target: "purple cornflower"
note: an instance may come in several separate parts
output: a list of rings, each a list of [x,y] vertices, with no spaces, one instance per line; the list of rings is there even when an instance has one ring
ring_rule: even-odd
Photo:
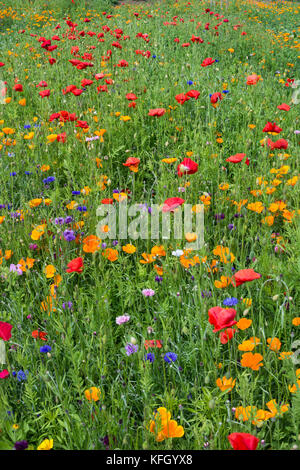
[[[71,310],[73,307],[73,303],[70,301],[69,300],[66,304],[65,301],[62,305],[62,308],[65,309],[67,308]]]
[[[138,348],[138,345],[135,345],[131,343],[127,343],[125,347],[125,349],[127,356],[129,356],[134,353],[137,352]]]
[[[76,239],[74,238],[76,238],[74,233],[73,230],[65,230],[63,234],[65,240],[68,241],[72,241]]]
[[[14,449],[17,450],[26,450],[28,447],[28,442],[25,440],[21,440],[23,441],[17,441],[14,445]]]
[[[54,223],[57,225],[63,225],[64,223],[64,218],[62,217],[58,217],[57,219],[56,217]]]
[[[10,272],[17,272],[19,276],[23,274],[22,268],[21,270],[21,266],[20,264],[14,265],[16,264],[11,264],[10,267]]]

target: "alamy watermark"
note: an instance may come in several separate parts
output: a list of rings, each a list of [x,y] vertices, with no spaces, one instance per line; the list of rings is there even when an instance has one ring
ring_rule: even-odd
[[[3,83],[5,82],[0,80],[0,104],[5,104],[6,87],[5,83]]]
[[[145,240],[149,239],[162,242],[166,240],[187,240],[186,249],[198,250],[202,248],[204,244],[204,204],[198,204],[194,205],[188,204],[184,204],[183,210],[181,206],[169,211],[165,211],[163,206],[156,204],[149,205],[136,203],[128,205],[126,200],[119,202],[119,209],[110,204],[102,205],[97,208],[96,215],[103,218],[97,223],[96,234],[102,240],[107,238],[112,239],[134,240],[141,239]]]
[[[291,99],[293,104],[299,104],[300,102],[300,80],[296,80],[292,83],[291,87],[295,89],[294,93],[293,91],[292,99]]]

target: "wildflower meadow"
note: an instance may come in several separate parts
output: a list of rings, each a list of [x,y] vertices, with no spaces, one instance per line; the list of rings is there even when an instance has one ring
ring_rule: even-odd
[[[300,448],[300,230],[299,226],[300,174],[300,2],[239,0],[218,1],[177,0],[111,2],[107,0],[0,0],[0,450],[171,450],[288,450]]]

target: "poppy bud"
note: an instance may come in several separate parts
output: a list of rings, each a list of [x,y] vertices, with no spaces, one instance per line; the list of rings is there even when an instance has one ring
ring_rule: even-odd
[[[245,309],[243,313],[244,316],[246,316],[249,312],[250,309]]]
[[[278,293],[277,295],[273,296],[272,299],[274,301],[276,301],[279,297]]]
[[[213,409],[215,406],[215,399],[213,399],[209,401],[208,405],[210,409]]]
[[[136,338],[132,337],[131,336],[130,341],[131,343],[135,345],[136,343],[137,345],[137,341]]]
[[[210,380],[209,375],[207,375],[204,380],[204,381],[206,385],[210,383]]]

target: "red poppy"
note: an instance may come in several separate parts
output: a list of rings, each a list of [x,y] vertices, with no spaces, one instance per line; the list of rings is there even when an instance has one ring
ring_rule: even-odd
[[[155,116],[159,117],[165,114],[166,110],[167,109],[161,108],[158,108],[154,109],[150,109],[148,115],[151,116]]]
[[[217,102],[222,100],[223,98],[222,94],[219,92],[215,92],[217,93],[213,93],[210,97],[210,100],[212,104],[216,104]]]
[[[190,99],[190,97],[183,93],[176,95],[175,98],[178,103],[182,105],[183,104]]]
[[[46,339],[47,334],[46,332],[42,332],[38,330],[34,330],[33,332],[32,330],[32,337],[36,339],[38,338],[44,341],[47,341],[47,337]]]
[[[81,84],[81,86],[86,87],[84,86],[89,86],[93,84],[93,80],[86,79],[82,79]]]
[[[209,319],[209,323],[213,325],[215,327],[213,331],[215,333],[223,329],[228,328],[229,328],[237,323],[234,319],[237,313],[235,309],[230,308],[228,309],[217,306],[210,309],[209,309],[208,313]]]
[[[275,122],[273,123],[269,122],[268,121],[263,130],[263,132],[272,132],[279,133],[283,130],[281,128],[277,126]]]
[[[76,89],[78,88],[74,89],[70,92],[75,96],[80,96],[83,92],[83,90],[81,89]]]
[[[198,99],[199,95],[200,97],[200,92],[196,90],[190,90],[186,93],[186,97],[187,96],[191,98]]]
[[[110,198],[105,198],[107,199],[102,199],[101,203],[104,204],[112,204],[114,203],[114,199]]]
[[[23,90],[23,86],[20,84],[16,84],[15,86],[14,84],[13,90],[18,92],[22,92]]]
[[[243,153],[239,153],[234,155],[226,159],[226,161],[234,163],[238,163],[242,161],[245,157],[247,155]]]
[[[261,274],[257,273],[252,269],[244,269],[235,273],[232,279],[232,284],[236,287],[245,283],[246,282],[250,282],[261,277]]]
[[[13,327],[11,324],[4,322],[0,321],[0,338],[4,340],[4,341],[8,341],[11,337],[11,331]]]
[[[50,90],[43,90],[39,92],[39,94],[42,98],[47,97],[51,96],[50,95]]]
[[[145,340],[144,346],[147,351],[148,349],[149,348],[162,348],[162,345],[160,340],[156,340],[155,339],[151,340]]]
[[[229,340],[231,340],[236,332],[238,330],[236,330],[232,328],[226,328],[226,330],[220,333],[220,342],[223,344],[227,344]]]
[[[95,79],[98,80],[102,79],[102,77],[103,79],[105,75],[103,74],[105,73],[99,73],[95,75]]]
[[[186,201],[183,199],[178,197],[175,197],[165,200],[162,210],[162,212],[172,212],[178,207],[184,203]]]
[[[135,101],[137,99],[136,95],[132,93],[128,93],[127,95],[126,93],[126,99],[130,101]]]
[[[203,67],[205,67],[211,65],[216,61],[214,60],[210,57],[211,58],[207,58],[204,60],[203,61],[201,65]]]
[[[89,126],[87,122],[86,121],[78,120],[77,121],[77,125],[76,123],[75,127],[79,127],[85,129],[89,128]]]
[[[70,273],[72,272],[76,272],[81,273],[83,270],[83,258],[82,260],[81,256],[70,261],[67,266],[66,272]]]
[[[182,162],[182,163],[179,164],[177,168],[177,173],[179,177],[181,177],[186,174],[193,174],[197,172],[198,170],[198,164],[189,158],[184,158]]]
[[[281,110],[288,111],[291,109],[290,106],[284,103],[282,104],[278,106],[277,105],[277,109]]]
[[[227,436],[227,437],[231,445],[234,450],[256,450],[257,446],[258,446],[259,440],[256,436],[246,433],[233,433]]]
[[[288,147],[288,142],[284,139],[280,139],[275,142],[272,142],[269,138],[267,143],[271,150],[276,149],[287,149]]]
[[[77,89],[76,85],[68,85],[64,90],[63,88],[62,92],[64,95],[71,92],[76,89]]]
[[[127,61],[122,59],[122,60],[119,61],[117,65],[117,67],[123,67],[121,68],[125,67],[129,67],[127,66],[129,65]]]
[[[100,92],[106,92],[108,91],[107,86],[108,85],[101,85],[97,87],[97,94]]]
[[[132,166],[137,165],[140,163],[140,159],[133,157],[129,157],[126,161],[126,162],[122,164],[127,167],[128,167]]]
[[[9,377],[10,374],[8,370],[6,369],[4,369],[4,370],[0,372],[0,379],[3,379]]]
[[[67,135],[66,137],[66,132],[64,132],[62,133],[57,135],[57,139],[55,139],[59,142],[65,143],[66,141]]]
[[[44,87],[48,86],[47,82],[45,81],[40,81],[38,85],[35,86],[38,87]]]
[[[197,42],[195,43],[202,43],[205,41],[200,37],[193,36],[195,35],[193,34],[191,39],[190,39],[193,43]]]

